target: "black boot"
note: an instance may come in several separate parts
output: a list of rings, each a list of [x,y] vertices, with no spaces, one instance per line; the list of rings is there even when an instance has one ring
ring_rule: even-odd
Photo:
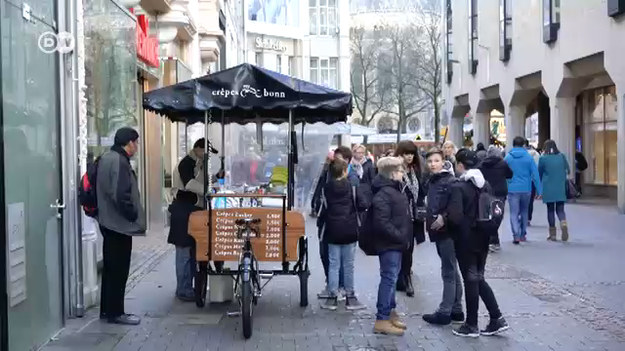
[[[407,296],[410,297],[414,297],[414,293],[415,293],[412,281],[412,277],[411,274],[408,274],[408,275],[404,277],[405,285],[406,289],[405,290]]]
[[[402,292],[406,291],[406,282],[405,277],[404,275],[400,273],[397,280],[396,286],[396,290]]]

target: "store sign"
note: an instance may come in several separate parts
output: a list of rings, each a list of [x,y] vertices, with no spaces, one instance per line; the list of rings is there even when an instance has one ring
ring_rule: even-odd
[[[281,41],[280,40],[270,39],[264,39],[260,37],[257,37],[255,41],[256,47],[256,48],[261,49],[267,49],[281,52],[285,52],[287,49],[286,45]]]
[[[136,37],[137,41],[137,57],[151,67],[159,67],[158,48],[158,39],[154,36],[148,36],[149,24],[148,18],[144,15],[138,15],[137,18]]]

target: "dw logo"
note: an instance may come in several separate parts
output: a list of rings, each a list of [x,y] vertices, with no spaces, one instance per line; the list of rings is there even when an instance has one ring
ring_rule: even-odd
[[[47,54],[50,54],[56,52],[63,54],[71,52],[74,48],[74,39],[72,34],[68,32],[61,32],[57,34],[52,32],[45,32],[41,34],[38,40],[38,46],[41,51]]]

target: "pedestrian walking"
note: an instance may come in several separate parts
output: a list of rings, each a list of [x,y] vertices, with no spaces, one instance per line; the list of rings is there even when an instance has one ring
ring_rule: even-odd
[[[412,240],[412,224],[408,200],[405,195],[401,193],[403,174],[402,160],[394,157],[384,157],[378,161],[378,175],[375,179],[372,186],[373,194],[372,205],[368,214],[368,223],[372,223],[372,229],[375,233],[375,248],[379,257],[380,267],[380,283],[378,288],[376,321],[374,327],[374,332],[393,335],[403,335],[406,326],[400,319],[396,309],[396,284],[401,267],[402,253],[407,250]]]
[[[496,298],[491,288],[484,278],[484,274],[488,251],[490,236],[488,232],[482,231],[477,223],[479,196],[486,186],[486,181],[477,167],[480,161],[474,151],[462,149],[456,154],[457,166],[456,172],[459,176],[459,181],[453,184],[448,212],[449,225],[455,233],[454,239],[457,258],[464,281],[466,310],[467,314],[465,323],[457,329],[452,330],[455,335],[465,337],[477,337],[481,335],[489,336],[498,334],[508,329],[508,324],[500,311]],[[490,321],[486,328],[480,331],[478,324],[478,311],[480,296],[489,313]]]
[[[510,216],[511,228],[513,235],[513,243],[517,245],[522,241],[526,241],[529,205],[530,205],[532,190],[532,182],[536,187],[536,191],[538,196],[542,195],[542,190],[538,172],[537,166],[532,157],[524,147],[525,142],[525,138],[521,137],[515,137],[513,141],[513,148],[504,159],[513,171],[513,177],[508,180],[508,199],[510,207]]]
[[[424,314],[422,318],[428,323],[438,325],[447,325],[452,322],[461,323],[465,320],[462,305],[462,285],[456,257],[454,242],[452,238],[453,233],[451,228],[446,223],[445,217],[447,216],[451,192],[451,185],[455,182],[455,178],[448,168],[444,168],[443,152],[439,149],[433,149],[427,153],[427,166],[431,174],[427,191],[427,216],[426,225],[430,240],[435,243],[438,255],[441,261],[441,274],[443,285],[442,300],[437,310],[431,314]]]
[[[109,323],[131,325],[138,325],[141,321],[139,317],[125,312],[124,301],[126,284],[129,273],[132,248],[132,236],[145,234],[146,229],[145,216],[141,201],[136,174],[130,165],[130,159],[138,152],[139,144],[139,134],[132,128],[125,127],[118,130],[115,135],[113,148],[100,157],[97,168],[96,190],[98,202],[98,214],[97,218],[103,239],[103,264],[101,288],[100,319],[107,319]]]
[[[328,286],[329,298],[320,306],[325,309],[336,310],[338,305],[339,287],[339,275],[342,274],[342,279],[346,301],[346,309],[355,310],[364,308],[357,298],[354,288],[354,269],[355,253],[358,239],[359,221],[359,212],[365,210],[369,207],[367,195],[361,193],[365,187],[358,187],[352,186],[348,179],[348,162],[336,158],[330,165],[330,175],[333,179],[325,184],[324,190],[327,206],[325,221],[324,240],[328,245],[328,259],[329,263],[328,274]]]
[[[476,154],[478,158],[479,161],[481,161],[487,157],[487,151],[483,143],[481,142],[479,142],[476,147]]]
[[[414,246],[425,242],[424,220],[420,214],[424,208],[425,193],[425,187],[423,183],[423,172],[421,158],[419,154],[417,146],[411,141],[401,141],[398,145],[394,156],[402,158],[405,171],[403,178],[403,187],[402,192],[408,197],[411,213],[412,225],[412,238],[409,248],[402,254],[402,264],[400,273],[397,284],[397,290],[405,292],[407,296],[413,297],[415,292],[412,277],[412,269]]]
[[[575,181],[577,192],[577,197],[580,197],[582,194],[582,174],[588,167],[588,163],[583,153],[579,151],[576,151],[575,156]]]
[[[528,209],[528,221],[527,225],[530,226],[533,218],[534,206],[534,201],[536,197],[536,186],[532,182],[531,189],[531,196]],[[532,157],[535,163],[538,167],[538,162],[541,155],[539,151],[530,144],[528,139],[525,139],[525,148]]]
[[[555,214],[557,213],[562,234],[562,241],[567,241],[569,238],[568,226],[564,209],[567,198],[566,194],[567,188],[567,177],[570,173],[569,164],[565,155],[558,150],[556,143],[552,140],[547,140],[544,144],[544,153],[540,158],[538,167],[539,173],[543,186],[543,201],[547,207],[547,215],[549,226],[549,234],[547,240],[553,241],[557,240],[556,236],[557,232],[555,221]]]
[[[508,189],[507,180],[512,178],[513,174],[512,170],[504,160],[500,149],[491,145],[488,150],[486,158],[480,161],[479,169],[488,183],[490,184],[494,196],[501,200],[502,204],[505,204],[508,193]],[[502,222],[499,222],[492,230],[489,234],[490,240],[489,250],[494,252],[500,250],[500,242],[498,230]]]

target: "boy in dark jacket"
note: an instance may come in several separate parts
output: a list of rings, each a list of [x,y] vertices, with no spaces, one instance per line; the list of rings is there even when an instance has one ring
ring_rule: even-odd
[[[487,152],[487,157],[481,161],[479,168],[485,179],[491,187],[494,196],[501,200],[505,205],[508,193],[507,180],[513,178],[513,173],[511,169],[503,158],[501,150],[494,146],[490,146]],[[490,251],[495,252],[500,249],[500,242],[498,233],[498,229],[501,224],[500,220],[496,227],[493,227],[490,231],[489,235],[490,239]]]
[[[480,170],[475,168],[478,164],[478,158],[474,152],[466,149],[462,149],[456,154],[458,180],[452,187],[448,216],[449,224],[456,234],[454,238],[457,258],[464,281],[467,316],[465,323],[459,328],[452,331],[455,335],[467,337],[477,337],[481,334],[490,336],[503,332],[509,328],[499,309],[497,301],[492,290],[484,278],[484,273],[488,252],[489,234],[481,230],[476,221],[478,208],[478,201],[481,189],[488,186]],[[490,322],[485,330],[480,331],[478,327],[478,310],[480,296],[487,308],[490,316]]]
[[[375,246],[380,262],[380,272],[381,280],[379,285],[377,301],[377,312],[374,332],[393,335],[403,335],[406,325],[400,321],[399,317],[395,310],[396,306],[395,294],[396,284],[401,267],[402,252],[409,248],[412,238],[412,222],[408,200],[402,192],[403,162],[400,158],[390,157],[384,157],[378,161],[378,174],[372,183],[373,197],[372,204],[369,213],[375,234]]]
[[[351,310],[361,309],[365,307],[359,302],[354,292],[354,264],[356,245],[358,238],[359,219],[358,212],[363,211],[368,207],[365,196],[357,193],[358,189],[347,180],[348,172],[348,163],[340,159],[334,159],[329,167],[330,175],[333,179],[324,185],[324,192],[327,204],[327,208],[324,223],[323,241],[328,244],[328,257],[329,261],[328,276],[328,288],[330,296],[321,307],[330,310],[337,310],[340,274],[342,274],[346,300],[346,309]]]
[[[456,181],[450,169],[446,167],[443,152],[439,149],[433,149],[426,155],[428,168],[431,174],[429,181],[427,200],[427,209],[426,226],[431,241],[435,243],[441,262],[441,274],[443,282],[443,289],[442,300],[436,312],[423,315],[423,319],[429,323],[439,325],[447,325],[453,322],[461,323],[465,320],[462,305],[462,283],[458,268],[451,228],[446,224],[452,184]]]

